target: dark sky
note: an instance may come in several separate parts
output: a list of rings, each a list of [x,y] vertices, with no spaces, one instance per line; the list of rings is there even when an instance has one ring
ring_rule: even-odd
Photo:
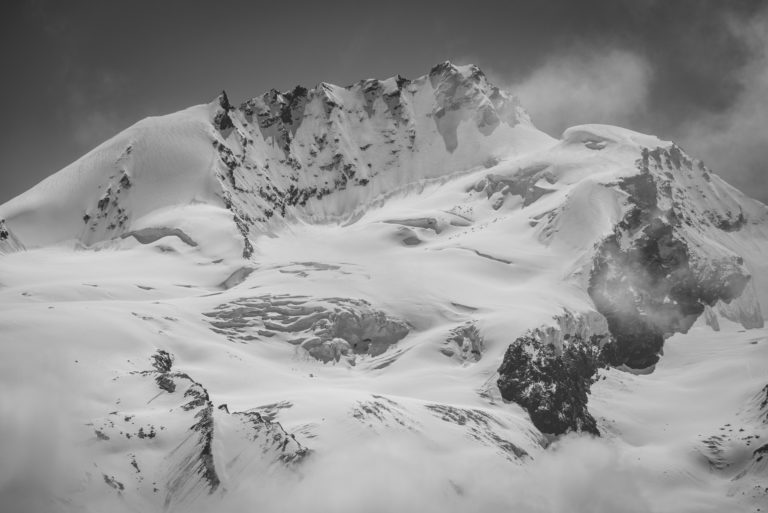
[[[324,81],[344,85],[367,77],[420,76],[442,60],[478,64],[494,81],[519,93],[538,127],[556,136],[567,126],[589,122],[612,123],[674,139],[731,182],[754,196],[768,202],[768,56],[768,1],[646,0],[425,1],[335,2],[143,0],[113,1],[5,0],[0,21],[0,53],[4,78],[0,82],[0,111],[4,116],[0,152],[0,203],[15,196],[139,119],[210,101],[223,88],[237,104],[270,88],[285,89]]]

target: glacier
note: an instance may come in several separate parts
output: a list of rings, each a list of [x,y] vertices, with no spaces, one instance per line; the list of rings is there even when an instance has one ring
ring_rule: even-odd
[[[749,511],[768,505],[766,366],[768,359],[768,208],[732,187],[674,143],[610,125],[569,127],[558,140],[538,130],[514,95],[493,85],[479,68],[444,62],[420,78],[366,79],[345,87],[327,84],[266,93],[235,106],[223,92],[211,102],[134,125],[0,208],[0,382],[2,386],[0,497],[14,511],[225,511],[255,508],[266,511],[461,511]]]

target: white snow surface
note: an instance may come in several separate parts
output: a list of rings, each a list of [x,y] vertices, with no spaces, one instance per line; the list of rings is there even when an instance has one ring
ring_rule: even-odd
[[[672,143],[617,127],[585,125],[568,129],[558,141],[535,129],[511,95],[501,102],[476,68],[446,65],[403,86],[401,108],[387,107],[399,80],[364,81],[346,88],[322,84],[308,91],[299,122],[259,126],[257,113],[283,101],[276,91],[250,101],[257,115],[241,108],[229,111],[233,126],[220,129],[212,121],[222,110],[220,100],[134,125],[0,208],[9,237],[0,244],[0,499],[6,511],[381,511],[665,512],[750,511],[768,507],[766,464],[751,456],[768,438],[768,413],[760,412],[759,393],[768,383],[768,329],[747,330],[723,317],[717,333],[700,321],[687,333],[668,338],[661,361],[650,375],[603,369],[588,403],[603,436],[571,434],[554,439],[538,432],[524,409],[499,397],[497,370],[510,343],[530,329],[553,325],[562,314],[597,315],[587,289],[595,246],[613,231],[630,206],[617,182],[637,174],[641,149],[670,148]],[[768,214],[765,207],[695,165],[669,177],[693,222],[684,235],[712,258],[738,254],[753,277],[744,297],[719,311],[732,319],[750,308],[768,316]],[[345,173],[344,162],[357,170],[341,187],[280,208],[257,192],[269,182],[278,197],[293,184],[300,188],[321,187]],[[351,321],[323,351],[336,356],[325,362],[310,355],[314,322],[328,312],[344,312]],[[192,465],[202,450],[192,425],[211,417],[210,458],[219,483],[212,487]],[[157,388],[151,357],[160,350],[173,354],[176,391]],[[274,424],[268,436],[254,437],[239,412],[258,412]],[[482,339],[479,354],[450,340],[453,331],[473,326]],[[375,331],[384,352],[358,350],[358,327]],[[714,218],[731,218],[741,211],[745,224],[731,231],[713,229]],[[204,387],[213,412],[204,416],[205,404],[185,408],[196,387]],[[309,452],[298,462],[279,459],[298,444]],[[222,147],[239,163],[229,177]],[[265,441],[273,438],[291,444],[278,450]],[[491,131],[485,118],[501,119]]]

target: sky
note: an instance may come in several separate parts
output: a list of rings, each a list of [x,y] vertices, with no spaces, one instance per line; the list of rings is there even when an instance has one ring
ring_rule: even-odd
[[[519,96],[538,127],[557,138],[567,126],[594,122],[616,124],[672,140],[746,193],[768,203],[768,0],[566,0],[439,2],[428,0],[361,2],[307,1],[79,0],[4,0],[0,28],[0,60],[4,74],[0,84],[0,110],[5,118],[0,139],[0,204],[72,162],[103,141],[146,116],[165,114],[212,100],[223,89],[235,104],[274,88],[283,90],[325,82],[346,85],[366,77],[385,78],[398,74],[411,78],[426,74],[432,66],[447,59],[458,64],[476,63],[494,82]]]

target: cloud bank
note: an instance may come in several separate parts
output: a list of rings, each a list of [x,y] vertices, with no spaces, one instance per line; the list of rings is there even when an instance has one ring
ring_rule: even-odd
[[[717,113],[706,113],[680,127],[679,138],[685,149],[691,153],[704,159],[708,166],[744,192],[768,203],[768,7],[759,17],[749,20],[728,20],[732,32],[743,40],[750,50],[752,58],[738,73],[738,80],[742,90],[727,110]]]
[[[669,99],[655,96],[666,80],[664,68],[637,51],[582,46],[551,56],[526,76],[508,86],[521,100],[537,127],[557,137],[569,126],[586,123],[603,123],[622,126],[675,141],[694,157],[702,159],[712,170],[749,195],[768,204],[768,5],[756,16],[746,17],[723,13],[721,23],[726,26],[728,35],[742,47],[746,55],[743,65],[735,68],[727,78],[735,83],[734,93],[725,107],[701,104],[681,117]],[[722,70],[713,64],[711,71],[713,80],[723,81]],[[691,98],[697,91],[690,90]]]

